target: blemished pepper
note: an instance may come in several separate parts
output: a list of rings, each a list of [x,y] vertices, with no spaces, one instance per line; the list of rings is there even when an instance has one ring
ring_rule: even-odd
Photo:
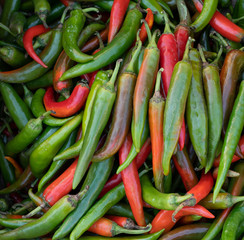
[[[158,31],[154,32],[153,36],[150,35],[150,30],[148,30],[149,43],[147,47],[144,52],[143,62],[142,63],[136,82],[133,99],[133,111],[131,127],[131,132],[133,141],[133,145],[134,145],[137,152],[139,152],[143,144],[142,139],[142,135],[148,112],[148,104],[153,91],[153,88],[155,84],[158,69],[159,61],[159,50],[156,43],[156,38]]]
[[[175,193],[167,194],[159,192],[158,190],[154,188],[147,174],[145,174],[145,175],[141,177],[142,195],[143,200],[147,203],[151,205],[153,207],[157,209],[172,210],[176,209],[179,204],[180,204],[191,197],[191,194],[183,196],[178,195],[180,194]]]
[[[149,121],[150,133],[152,145],[152,156],[153,174],[156,188],[161,192],[165,191],[164,190],[163,183],[163,171],[162,167],[163,145],[163,116],[165,103],[165,99],[161,96],[160,89],[161,73],[164,69],[160,69],[158,72],[155,87],[155,91],[153,97],[150,99],[149,104],[148,115]]]
[[[164,135],[164,152],[162,161],[164,174],[167,175],[169,174],[170,160],[176,147],[180,134],[181,127],[183,122],[186,103],[188,93],[190,86],[192,75],[192,69],[191,64],[188,57],[190,44],[193,40],[189,37],[187,44],[183,59],[183,60],[177,63],[174,68],[171,79],[170,83],[169,90],[166,100],[164,115],[163,129]],[[184,91],[182,91],[182,87],[184,87]]]
[[[208,64],[203,54],[201,46],[199,49],[203,64],[203,82],[206,100],[208,115],[208,149],[207,160],[205,168],[205,172],[208,172],[211,168],[213,164],[219,140],[220,140],[221,134],[223,114],[221,94],[221,88],[220,83],[219,70],[217,64],[220,57],[222,53],[222,46],[216,59],[210,64]]]
[[[35,176],[39,177],[43,175],[44,175],[45,171],[54,157],[65,141],[74,129],[78,127],[82,120],[83,112],[81,112],[68,122],[64,125],[56,132],[43,142],[31,153],[30,158],[30,166],[32,171]]]
[[[27,123],[32,117],[32,115],[28,107],[14,89],[12,85],[8,84],[9,83],[0,82],[0,90],[2,98],[10,114],[10,115],[17,126],[20,130],[24,128],[24,127]]]
[[[87,63],[82,64],[78,64],[70,69],[64,73],[60,79],[61,81],[67,79],[76,77],[86,73],[94,72],[94,71],[106,66],[116,60],[126,52],[136,38],[136,34],[139,27],[142,16],[141,12],[136,8],[134,8],[128,12],[125,18],[123,25],[121,29],[113,40],[104,48],[100,51],[94,55],[94,60]]]
[[[34,5],[34,8],[35,12],[43,23],[46,28],[47,28],[46,20],[47,16],[50,12],[51,8],[48,0],[32,0]]]
[[[118,76],[117,93],[113,112],[113,116],[111,126],[107,136],[106,141],[103,147],[96,152],[91,161],[100,161],[112,156],[117,152],[123,143],[128,132],[129,131],[132,114],[133,94],[136,82],[135,63],[137,59],[140,52],[142,43],[138,39],[138,45],[134,49],[132,53],[132,58],[125,70]]]
[[[117,60],[115,69],[111,78],[109,82],[106,83],[97,90],[93,105],[91,111],[90,119],[86,130],[82,146],[80,152],[79,158],[74,177],[73,182],[73,189],[75,189],[80,182],[84,175],[95,151],[99,140],[104,129],[109,119],[112,109],[116,97],[116,93],[114,88],[114,84],[116,80],[120,65],[121,60]]]
[[[205,167],[207,161],[208,145],[208,119],[207,108],[203,89],[202,76],[202,65],[199,52],[195,49],[191,49],[189,55],[190,60],[192,65],[192,71],[193,73],[190,87],[188,95],[186,111],[186,116],[189,134],[192,144],[197,155],[200,163],[202,167]]]
[[[61,199],[51,208],[50,208],[48,212],[44,214],[41,218],[37,219],[30,223],[28,223],[23,226],[16,229],[0,235],[2,240],[19,239],[33,239],[33,238],[45,235],[55,229],[57,225],[59,225],[71,211],[73,211],[77,205],[77,203],[84,195],[87,191],[87,189],[86,189],[76,195],[67,195],[65,196]]]
[[[227,172],[230,167],[231,163],[233,157],[241,135],[244,124],[244,110],[243,112],[244,106],[244,82],[242,79],[237,97],[236,98],[230,118],[226,132],[222,149],[222,151],[219,168],[218,175],[215,185],[213,198],[213,202],[215,202],[215,200],[224,182]]]

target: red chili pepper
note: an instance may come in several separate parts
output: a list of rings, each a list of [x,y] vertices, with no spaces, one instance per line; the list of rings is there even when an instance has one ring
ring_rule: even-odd
[[[113,221],[120,226],[128,229],[135,229],[136,226],[133,220],[129,218],[125,217],[119,216],[106,215],[105,217]]]
[[[216,158],[215,159],[213,165],[214,167],[218,167],[220,163],[221,154]],[[231,162],[233,163],[241,159],[239,158],[241,157],[235,156],[237,155],[234,155]]]
[[[239,147],[242,154],[243,156],[244,154],[244,135],[242,135],[239,141]]]
[[[71,116],[79,111],[85,103],[87,97],[89,93],[89,88],[87,84],[80,83],[78,84],[77,84],[69,98],[65,100],[60,102],[56,102],[54,96],[54,91],[52,87],[49,87],[46,92],[43,99],[45,107],[47,111],[53,110],[56,113],[50,113],[54,116],[59,117],[67,117]]]
[[[151,142],[150,138],[148,138],[142,147],[140,151],[136,157],[135,158],[136,163],[137,167],[138,170],[146,160],[151,151]],[[117,174],[114,174],[107,182],[101,192],[99,196],[99,198],[100,198],[106,194],[109,191],[115,187],[122,182],[122,180],[121,173]]]
[[[152,28],[154,21],[154,16],[152,10],[149,8],[146,9],[147,12],[147,16],[146,14],[145,20],[147,23],[150,29]],[[147,38],[147,33],[145,25],[145,23],[143,23],[141,27],[141,30],[139,34],[140,39],[142,42],[143,43]]]
[[[12,164],[15,170],[15,173],[16,179],[20,177],[19,176],[23,173],[23,169],[22,168],[16,160],[11,157],[7,156],[5,156],[5,159]]]
[[[139,226],[146,226],[146,224],[143,209],[143,204],[141,192],[141,188],[139,175],[137,169],[136,161],[134,159],[129,166],[121,172],[121,174],[124,185],[126,195],[132,210],[132,212],[136,221]],[[130,134],[128,134],[124,142],[119,151],[119,161],[120,165],[125,161],[130,151],[132,144],[132,138]]]
[[[130,1],[128,0],[114,0],[111,11],[110,16],[110,20],[108,36],[108,42],[111,42],[115,36],[123,22],[124,17],[128,7]]]
[[[219,33],[223,36],[232,41],[239,42],[243,42],[244,40],[244,29],[241,28],[227,18],[218,11],[216,11],[212,18],[210,22],[210,25]],[[198,12],[201,12],[203,4],[198,0],[193,0],[195,6]]]
[[[164,233],[170,231],[175,224],[175,223],[172,219],[172,218],[174,211],[172,210],[161,210],[155,217],[152,222],[152,228],[150,232],[151,233],[155,233],[165,228]],[[192,207],[184,207],[181,211],[177,213],[175,217],[177,222],[181,217],[189,215],[198,215],[202,216],[206,218],[213,218],[215,217],[213,214],[203,207],[199,205],[196,205]]]
[[[45,64],[39,57],[35,52],[33,46],[32,42],[34,37],[47,32],[51,29],[49,28],[45,28],[44,25],[37,25],[32,27],[28,29],[27,29],[23,37],[23,42],[25,50],[26,50],[30,57],[45,68],[49,68]]]
[[[60,0],[60,2],[61,2],[67,7],[74,2],[67,0]]]

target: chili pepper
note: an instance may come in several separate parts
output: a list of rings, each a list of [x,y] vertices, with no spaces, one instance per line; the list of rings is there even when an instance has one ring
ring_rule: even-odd
[[[209,230],[202,239],[205,240],[207,240],[214,239],[218,234],[221,230],[227,217],[230,212],[232,208],[228,208],[221,212],[221,213],[215,220],[210,227]],[[236,178],[232,178],[231,183],[230,181],[228,192],[230,192],[232,195],[237,196],[241,194],[243,188],[244,178],[244,164],[242,161],[235,166],[234,170],[240,173],[240,176]]]
[[[244,67],[243,61],[244,63],[244,52],[239,50],[232,50],[227,53],[227,54],[224,61],[223,66],[220,73],[220,80],[222,97],[223,107],[223,132],[225,135],[230,115],[233,107],[235,98],[238,79],[239,75]]]
[[[209,23],[215,30],[223,36],[227,38],[232,41],[238,42],[242,42],[244,37],[244,31],[243,29],[239,27],[228,19],[218,11],[215,11],[215,12],[212,18]],[[193,2],[198,12],[201,12],[203,7],[200,1],[198,0],[193,0]]]
[[[113,41],[100,51],[94,55],[94,60],[87,63],[82,64],[78,64],[70,69],[64,73],[60,79],[61,81],[70,78],[82,75],[83,74],[92,72],[101,68],[113,62],[117,59],[124,53],[126,52],[133,42],[136,37],[136,33],[139,28],[140,21],[142,17],[142,15],[136,7],[135,9],[130,10],[127,14],[122,27],[119,32],[113,40]]]
[[[161,210],[155,217],[152,222],[152,228],[150,232],[150,233],[154,233],[162,229],[166,230],[163,232],[167,232],[171,230],[175,223],[174,221],[173,223],[172,216],[174,211],[165,210]],[[194,207],[184,207],[181,211],[177,213],[176,218],[176,220],[180,219],[181,217],[194,214],[195,215],[199,215],[208,218],[214,218],[214,215],[208,211],[208,210],[203,207],[199,205],[195,205]]]
[[[6,194],[17,191],[21,189],[31,183],[32,183],[35,178],[34,177],[31,171],[29,166],[27,167],[26,167],[24,171],[18,179],[13,183],[7,187],[3,189],[0,190],[0,194]]]
[[[31,153],[30,158],[30,163],[31,169],[34,175],[39,177],[43,175],[45,170],[48,166],[60,148],[61,148],[65,141],[71,133],[81,122],[83,116],[83,112],[82,112],[76,116],[64,125],[56,132],[43,142]]]
[[[27,146],[33,142],[37,136],[41,133],[43,129],[42,125],[42,121],[45,117],[46,116],[50,114],[50,110],[49,112],[45,113],[40,117],[36,119],[30,119],[28,122],[20,132],[10,141],[5,145],[5,154],[11,156],[15,155],[15,154],[19,153],[24,150]]]
[[[51,10],[46,20],[47,24],[51,23],[61,17],[62,14],[65,9],[65,7],[62,3],[58,1],[59,2],[55,2],[55,5],[53,5]],[[25,26],[25,29],[27,29],[33,26],[40,24],[42,24],[42,22],[39,18],[38,16],[34,15],[27,19],[27,22]]]
[[[237,0],[233,11],[233,18],[241,18],[243,16],[244,4],[242,0]],[[238,22],[238,24],[239,26],[243,28],[244,26],[244,22],[242,21],[244,20]]]
[[[13,47],[23,52],[24,52],[24,49],[18,45],[14,44],[15,43],[10,43],[5,41],[1,41],[0,39],[0,46],[4,46],[2,47],[7,46]]]
[[[162,167],[163,145],[163,116],[165,101],[160,92],[161,73],[164,69],[160,69],[158,72],[156,81],[155,90],[153,97],[150,99],[148,112],[149,120],[150,133],[152,144],[152,157],[153,173],[155,184],[156,187],[158,191],[163,192],[164,188],[163,183],[163,171]]]
[[[22,167],[17,163],[19,162],[15,162],[17,161],[11,157],[7,156],[5,156],[5,159],[12,164],[15,170],[15,173],[16,179],[19,178],[19,177],[22,173],[23,171]]]
[[[234,196],[228,193],[219,193],[216,199],[216,201],[214,204],[212,200],[213,194],[209,194],[209,195],[199,202],[199,204],[208,209],[225,209],[231,207],[235,204],[244,200],[244,196]]]
[[[193,32],[198,32],[202,30],[210,21],[214,15],[217,9],[218,1],[214,0],[205,0],[202,7],[200,14],[195,21],[191,24],[191,28],[195,31]]]
[[[192,68],[188,56],[190,44],[193,40],[189,37],[184,55],[183,60],[177,63],[174,68],[171,78],[171,82],[168,93],[165,106],[164,119],[163,125],[164,139],[164,152],[162,161],[163,165],[163,170],[165,175],[168,175],[170,166],[170,161],[178,140],[180,134],[180,130],[183,122],[186,103],[188,93],[190,86],[192,75]],[[181,90],[184,85],[184,91]]]
[[[140,227],[136,225],[135,224],[133,220],[129,218],[125,217],[117,216],[109,215],[105,215],[106,218],[111,220],[117,224],[121,227],[128,229],[135,229],[139,228],[140,230]]]
[[[208,172],[211,168],[213,164],[218,143],[220,138],[222,125],[222,118],[223,114],[222,110],[221,89],[220,85],[219,72],[217,65],[220,56],[222,52],[222,46],[215,61],[210,64],[207,63],[200,47],[199,49],[203,64],[203,83],[204,87],[207,106],[208,114],[208,152],[207,157],[208,161],[206,163],[205,172]]]
[[[27,166],[29,162],[29,158],[34,149],[38,146],[50,136],[58,130],[58,128],[56,127],[50,127],[48,126],[42,133],[37,140],[34,141],[32,146],[25,151],[22,151],[19,156],[20,158],[21,165],[25,167]]]
[[[126,0],[127,1],[119,0],[115,0],[113,3],[110,15],[109,29],[108,38],[108,43],[110,43],[115,36],[119,30],[123,22],[124,17],[128,7],[130,1]]]
[[[11,117],[17,126],[20,130],[24,128],[24,127],[30,119],[31,119],[32,115],[28,108],[24,102],[17,93],[11,85],[7,83],[1,82],[0,83],[0,89],[2,97],[3,100],[9,112]]]
[[[193,72],[192,79],[188,95],[186,114],[187,118],[187,122],[190,138],[199,160],[202,167],[206,167],[208,148],[208,121],[207,108],[204,95],[202,80],[202,66],[199,52],[195,49],[191,49],[189,55],[190,60],[192,65],[192,70]]]
[[[180,226],[183,225],[188,225],[190,223],[198,221],[202,219],[202,216],[194,215],[187,215],[189,216],[185,216],[181,218],[178,222]]]
[[[113,4],[114,1],[107,0],[104,0],[100,1],[95,1],[95,5],[99,6],[102,10],[109,12],[111,12]],[[128,6],[127,11],[128,11],[136,7],[136,3],[132,1],[130,1]]]
[[[210,226],[210,224],[208,223],[200,223],[196,224],[193,224],[179,227],[171,231],[159,238],[159,240],[176,240],[180,239],[183,240],[187,239],[188,240],[192,239],[194,240],[201,239],[208,230]]]
[[[121,173],[126,195],[132,210],[134,217],[136,221],[139,226],[145,226],[146,224],[144,216],[142,199],[141,190],[141,186],[139,177],[137,169],[136,162],[132,161],[130,165],[124,170]],[[131,135],[127,135],[127,136],[119,151],[119,163],[122,164],[126,159],[130,151],[132,144],[132,140]]]
[[[239,224],[236,235],[236,238],[238,239],[242,238],[240,237],[243,236],[244,230],[244,223],[243,222]]]
[[[37,25],[28,29],[25,33],[23,37],[23,41],[24,47],[31,58],[45,68],[48,68],[48,66],[43,63],[43,62],[38,56],[35,52],[33,46],[32,41],[33,43],[33,38],[39,35],[47,32],[51,30],[48,28],[46,28],[42,25]]]
[[[70,212],[74,210],[76,206],[78,201],[83,197],[87,190],[88,189],[86,189],[76,195],[69,195],[65,196],[61,199],[45,214],[40,218],[34,221],[16,229],[8,232],[1,235],[1,239],[24,239],[22,238],[29,239],[33,239],[33,238],[45,235],[55,229],[57,225],[61,223]]]
[[[230,178],[234,177],[238,177],[239,175],[239,173],[231,170],[228,170],[226,176],[227,177],[232,177]],[[219,167],[218,167],[214,169],[213,173],[213,177],[216,181],[217,178],[217,174],[218,174]]]
[[[19,0],[8,0],[10,1],[6,1],[3,7],[0,20],[1,23],[7,26],[9,25],[10,19],[11,16],[14,11],[18,11],[20,7],[21,1]],[[0,30],[0,33],[1,39],[5,39],[7,37],[8,33],[6,31],[2,30]]]
[[[16,11],[12,13],[11,16],[9,24],[9,28],[11,31],[12,32],[17,35],[23,33],[24,26],[26,22],[26,18],[24,14],[21,12]]]
[[[15,182],[15,175],[13,166],[5,159],[4,146],[4,144],[1,138],[0,139],[0,167],[1,173],[3,177],[5,184],[11,184]]]
[[[81,180],[85,173],[95,151],[97,144],[102,133],[109,119],[110,114],[116,97],[116,93],[114,89],[114,83],[116,80],[120,65],[121,60],[117,60],[115,69],[111,78],[109,82],[106,83],[97,90],[96,94],[91,111],[89,123],[88,123],[80,153],[78,162],[73,181],[73,189],[75,189]]]
[[[33,0],[33,1],[35,12],[43,23],[43,24],[47,29],[48,27],[46,23],[46,20],[47,16],[50,12],[51,8],[49,3],[48,0]]]
[[[43,113],[47,112],[46,111],[43,105],[43,98],[45,94],[45,90],[40,88],[40,89],[37,90],[33,97],[31,105],[31,110],[35,117],[40,117]],[[44,123],[49,126],[61,126],[70,121],[73,117],[66,118],[62,119],[55,118],[51,116],[49,116],[45,118],[43,122]]]
[[[231,164],[232,159],[235,152],[236,147],[238,144],[244,124],[244,114],[243,110],[244,104],[244,81],[242,81],[240,85],[239,91],[234,104],[226,132],[224,142],[222,149],[224,149],[222,151],[219,168],[218,175],[215,185],[213,198],[213,202],[215,202],[215,200],[222,186],[226,176],[228,170]]]
[[[24,90],[24,101],[29,108],[31,107],[31,102],[33,97],[33,93],[23,84],[22,86]]]
[[[82,186],[82,188],[87,185],[89,185],[88,191],[85,197],[79,202],[77,207],[72,213],[68,215],[63,223],[59,229],[54,233],[53,239],[59,239],[69,234],[78,222],[84,215],[92,205],[94,203],[103,187],[109,176],[113,166],[114,159],[113,157],[98,163],[93,163],[89,169],[87,176]],[[73,170],[73,174],[69,183],[64,185],[62,180],[59,185],[62,185],[62,189],[63,188],[71,190],[72,188],[72,182],[74,174]],[[56,186],[51,190],[58,195],[62,191],[58,190]],[[45,195],[46,192],[48,192],[48,188],[44,191],[44,197],[50,199],[51,194]],[[51,184],[58,186],[58,179]],[[60,181],[63,177],[59,177]],[[51,203],[56,199],[52,199]],[[51,185],[48,187],[51,188]],[[77,165],[77,160],[76,163]]]
[[[41,190],[45,184],[55,176],[55,175],[65,163],[65,161],[53,161],[49,169],[41,179],[38,185],[38,191],[42,191]],[[75,129],[70,135],[69,137],[66,141],[62,147],[59,151],[59,152],[63,151],[72,145],[75,141],[75,139],[77,132]]]
[[[68,117],[73,115],[79,111],[83,106],[89,93],[89,88],[87,84],[82,82],[77,84],[69,98],[65,100],[60,102],[56,102],[54,96],[54,92],[52,87],[49,87],[46,92],[43,99],[45,107],[47,111],[52,110],[56,113],[51,113],[51,115],[58,117]]]
[[[234,239],[236,238],[236,234],[238,227],[244,220],[244,202],[237,204],[230,213],[225,222],[223,228],[221,239],[225,240],[230,239]]]
[[[188,191],[194,187],[198,182],[198,179],[188,155],[186,148],[185,148],[181,151],[177,150],[176,154],[173,157],[174,164],[177,170],[180,175],[186,190]]]
[[[136,60],[140,52],[141,46],[142,44],[138,36],[138,45],[134,49],[132,53],[132,58],[125,70],[120,74],[118,78],[117,93],[115,104],[113,112],[113,116],[111,126],[107,136],[106,141],[103,147],[93,156],[92,161],[100,161],[112,156],[117,152],[123,143],[129,130],[132,114],[133,94],[136,82],[135,65]]]
[[[149,154],[150,154],[151,150],[151,142],[150,138],[148,138],[143,145],[139,153],[138,154],[135,158],[136,163],[137,167],[137,169],[139,169],[145,161]],[[122,180],[121,173],[117,174],[114,174],[107,182],[101,192],[99,196],[100,199],[105,193],[112,189],[120,183],[121,183]]]
[[[52,66],[56,60],[59,55],[61,51],[62,46],[61,41],[62,34],[61,27],[63,25],[60,25],[54,30],[50,40],[48,44],[45,48],[40,55],[40,57],[44,63],[48,66],[48,68],[44,68],[39,64],[34,61],[31,62],[20,68],[10,71],[4,72],[0,72],[0,80],[4,82],[15,83],[19,83],[28,82],[35,79],[39,77],[48,71]]]
[[[144,227],[140,229],[128,229],[121,227],[117,224],[109,219],[105,218],[100,218],[87,230],[90,232],[92,232],[102,236],[112,237],[122,233],[133,234],[141,234],[150,231],[150,226]]]
[[[12,219],[4,218],[0,218],[0,225],[6,228],[9,228],[14,229],[22,226],[28,223],[33,222],[34,219]]]
[[[33,49],[43,48],[46,47],[46,46],[48,43],[50,39],[52,34],[52,30],[50,30],[46,32],[41,34],[40,35],[36,37],[35,43],[33,45]]]
[[[96,48],[99,44],[99,40],[97,36],[95,37],[94,37],[85,43],[85,44],[81,49],[82,52],[88,52]],[[105,28],[105,29],[100,32],[101,39],[105,42],[108,36],[108,27]]]
[[[148,103],[152,94],[153,89],[156,79],[158,69],[159,59],[159,51],[156,44],[156,35],[158,34],[158,30],[154,32],[153,36],[150,36],[150,29],[148,31],[149,44],[145,50],[142,65],[138,75],[134,92],[133,101],[133,114],[131,128],[131,132],[133,141],[133,145],[135,146],[137,152],[139,152],[143,144],[141,140],[143,131],[147,116]]]
[[[220,163],[220,161],[221,155],[220,155],[216,158],[215,159],[213,165],[214,167],[218,167]],[[241,159],[239,158],[241,157],[239,157],[235,155],[234,155],[231,161],[231,163],[233,163]]]

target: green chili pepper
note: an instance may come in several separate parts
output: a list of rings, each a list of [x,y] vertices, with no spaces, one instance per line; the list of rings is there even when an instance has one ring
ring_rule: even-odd
[[[5,46],[5,47],[0,48],[0,56],[5,63],[6,61],[6,63],[14,68],[20,67],[28,63],[30,60],[31,59],[27,58],[23,52],[13,47],[9,46]]]
[[[33,48],[36,49],[40,48],[41,47],[45,47],[48,43],[50,39],[52,34],[52,30],[51,30],[47,32],[42,34],[37,37],[35,43],[33,44]]]
[[[169,174],[170,164],[170,160],[176,147],[180,133],[181,126],[183,121],[186,103],[188,93],[190,86],[192,75],[192,67],[189,61],[188,56],[190,44],[193,39],[189,38],[187,43],[186,48],[184,55],[183,60],[177,63],[174,68],[172,75],[165,106],[163,127],[164,143],[164,152],[162,161],[164,174],[167,175]],[[184,91],[181,89],[184,88]]]
[[[67,55],[73,60],[80,63],[85,63],[90,61],[94,58],[92,55],[88,55],[80,51],[80,50],[77,43],[80,32],[82,29],[85,23],[86,18],[82,9],[75,9],[71,11],[70,16],[65,22],[64,25],[63,35],[62,39],[63,47]]]
[[[75,189],[80,182],[86,171],[94,153],[101,135],[109,119],[112,109],[116,97],[116,93],[114,88],[114,84],[116,80],[120,65],[121,60],[117,60],[115,69],[111,78],[109,82],[106,83],[97,90],[93,105],[91,110],[90,119],[88,124],[86,130],[82,146],[79,157],[78,163],[75,172],[73,182],[73,189]]]
[[[22,33],[24,28],[25,22],[26,24],[26,19],[25,15],[21,12],[13,12],[11,15],[9,26],[10,31],[17,35]]]
[[[98,89],[104,84],[109,81],[109,78],[113,72],[110,70],[107,71],[99,71],[97,74],[86,101],[86,106],[85,106],[83,118],[82,123],[82,138],[76,142],[76,143],[66,150],[62,152],[54,157],[54,161],[66,159],[69,159],[78,156],[81,150],[86,130],[89,123],[92,108]]]
[[[21,1],[22,0],[9,0],[5,2],[1,15],[0,22],[5,25],[8,26],[10,21],[11,14],[15,11],[18,11],[20,7]],[[5,31],[1,29],[0,32],[1,39],[3,39],[7,37],[8,33]]]
[[[191,49],[189,55],[190,60],[192,65],[192,73],[193,73],[187,101],[186,116],[187,122],[190,138],[197,155],[200,162],[201,166],[205,167],[207,159],[208,141],[208,122],[207,109],[203,90],[202,77],[202,66],[199,52],[195,49]]]
[[[208,149],[207,160],[205,170],[206,174],[211,168],[213,164],[214,159],[219,140],[220,140],[223,117],[222,105],[221,92],[219,72],[217,65],[219,58],[222,53],[222,47],[218,54],[218,56],[215,61],[210,64],[207,63],[201,48],[199,49],[203,64],[203,80],[206,100],[208,112]]]
[[[157,209],[171,210],[175,210],[182,202],[190,198],[191,194],[183,196],[181,196],[177,193],[167,194],[159,192],[156,188],[154,188],[147,174],[145,174],[145,175],[141,177],[142,197],[144,201]]]
[[[68,137],[74,129],[78,127],[82,120],[83,114],[83,112],[82,112],[76,116],[64,125],[56,132],[43,142],[31,153],[30,158],[30,163],[31,169],[34,175],[38,177],[42,176],[53,158],[62,146]]]
[[[213,195],[212,193],[199,202],[199,204],[208,209],[225,209],[231,207],[235,204],[241,201],[244,201],[244,196],[234,196],[228,193],[219,193],[216,199],[215,203],[213,203],[212,198],[213,200]]]
[[[55,175],[65,163],[65,161],[55,161],[54,163],[53,161],[49,169],[46,173],[41,179],[38,185],[38,191],[42,191],[41,190],[48,181],[52,179]],[[70,135],[62,147],[59,151],[60,152],[61,152],[68,148],[73,144],[74,144],[76,137],[78,129],[75,129]]]
[[[15,182],[15,175],[14,168],[10,162],[5,159],[4,148],[4,144],[1,138],[0,139],[0,170],[4,180],[5,184],[11,184]]]
[[[60,79],[61,81],[64,80],[82,75],[83,74],[92,72],[108,65],[113,62],[117,59],[124,54],[131,45],[135,39],[137,31],[139,27],[142,16],[141,12],[136,8],[131,10],[127,14],[122,27],[119,32],[111,42],[104,48],[100,51],[94,55],[94,60],[84,64],[78,64],[70,69],[64,73]]]
[[[36,219],[14,219],[0,218],[0,225],[6,228],[14,229],[22,226],[26,224],[34,221]]]
[[[47,27],[48,27],[46,23],[46,20],[47,16],[49,13],[51,9],[50,5],[48,1],[49,0],[32,0],[34,5],[35,12],[43,23],[44,26]]]
[[[75,210],[67,216],[64,222],[54,234],[53,239],[60,239],[63,237],[67,236],[72,230],[78,222],[90,208],[97,198],[108,178],[111,172],[113,166],[114,158],[112,157],[104,161],[97,163],[92,163],[92,164],[89,169],[87,176],[82,186],[83,189],[85,185],[86,186],[90,186],[84,198],[80,201],[79,202]]]
[[[33,1],[32,0],[28,0],[23,2],[22,1],[20,8],[20,10],[26,12],[33,11],[34,9]]]
[[[222,150],[218,174],[213,194],[213,202],[215,202],[215,200],[219,192],[226,177],[227,172],[230,167],[232,159],[239,141],[242,131],[244,124],[244,110],[243,112],[244,106],[244,82],[242,79],[237,97],[236,98],[233,108],[229,121],[225,136],[223,145]]]
[[[241,235],[242,237],[244,233],[244,221],[241,221],[243,222],[239,224],[236,234],[236,239],[241,239]]]
[[[9,205],[6,199],[4,198],[0,198],[0,211],[3,212],[7,212],[9,208]]]
[[[24,99],[23,99],[26,104],[29,108],[29,109],[31,108],[31,104],[33,96],[33,94],[23,83],[22,87],[23,85],[24,93]]]
[[[42,122],[45,117],[46,116],[50,114],[52,112],[48,111],[50,112],[47,112],[38,118],[36,119],[30,119],[23,129],[11,140],[5,145],[5,154],[9,156],[13,156],[18,153],[19,153],[24,150],[27,146],[33,142],[37,136],[41,133],[43,128],[42,126]]]
[[[52,127],[48,126],[42,133],[38,138],[38,139],[33,142],[32,146],[25,151],[22,151],[19,156],[20,158],[21,165],[25,167],[29,164],[29,158],[31,154],[37,146],[38,146],[49,137],[59,129],[58,127]]]
[[[0,46],[8,46],[13,47],[19,50],[24,53],[25,52],[24,48],[20,47],[20,46],[13,43],[8,42],[4,41],[1,41],[0,39]]]
[[[143,144],[141,141],[142,134],[146,120],[148,111],[148,107],[149,101],[151,97],[155,83],[158,69],[159,61],[159,57],[160,53],[156,43],[156,37],[159,31],[155,31],[152,37],[149,36],[149,44],[145,50],[142,65],[139,72],[136,83],[133,99],[133,113],[131,127],[131,133],[133,141],[133,145],[135,146],[137,152],[139,152]],[[147,34],[150,34],[150,29]]]
[[[52,8],[48,16],[47,17],[46,22],[49,24],[56,20],[60,18],[62,14],[65,9],[64,3],[63,5],[59,0],[58,3],[57,1],[53,7],[52,5]],[[27,29],[36,25],[42,24],[42,22],[38,16],[34,15],[30,17],[27,20],[25,27],[25,29]]]
[[[23,226],[8,232],[1,235],[1,240],[20,239],[32,239],[41,236],[45,235],[55,229],[57,225],[59,225],[71,211],[73,211],[77,205],[77,203],[83,196],[86,193],[87,189],[83,190],[83,191],[76,195],[67,195],[62,198],[52,207],[40,218],[30,223],[28,223]]]
[[[234,8],[233,14],[233,18],[236,19],[243,17],[244,8],[244,4],[243,0],[237,0]],[[242,20],[238,22],[238,25],[243,28],[244,26],[244,20]]]
[[[238,227],[244,220],[244,202],[237,204],[233,209],[227,218],[224,224],[222,233],[221,238],[223,240],[237,239],[236,238],[236,234]]]
[[[196,32],[198,32],[202,30],[205,26],[207,26],[217,9],[218,1],[219,0],[205,0],[203,4],[202,10],[200,14],[197,18],[191,25],[190,27]]]
[[[32,117],[32,115],[25,103],[10,84],[6,83],[0,81],[0,90],[2,97],[3,100],[10,114],[10,115],[17,126],[20,130],[24,128],[24,127],[27,123]]]
[[[45,94],[45,90],[43,89],[38,89],[34,95],[32,101],[31,106],[31,110],[33,114],[35,117],[39,117],[46,111],[44,106],[43,103],[43,98]],[[74,117],[65,118],[61,119],[52,117],[53,116],[49,116],[45,118],[43,122],[47,125],[52,126],[61,126],[63,125],[72,119]]]
[[[142,46],[142,48],[140,54],[138,58],[137,65],[136,73],[138,76],[143,60],[144,53],[145,51],[145,47]]]
[[[45,49],[44,49],[40,55],[40,57],[44,63],[48,66],[48,68],[44,68],[39,64],[37,62],[33,61],[18,69],[13,70],[8,72],[0,72],[0,80],[4,82],[15,83],[19,83],[28,82],[37,78],[41,76],[45,73],[52,67],[59,55],[62,49],[62,45],[61,41],[62,37],[62,31],[61,26],[63,25],[59,25],[58,29],[53,30],[53,33],[49,42]]]

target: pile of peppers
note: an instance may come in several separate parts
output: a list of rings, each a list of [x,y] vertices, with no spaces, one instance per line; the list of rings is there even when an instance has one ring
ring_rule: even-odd
[[[101,0],[0,0],[0,100],[0,240],[34,239],[75,240],[115,239],[174,240],[178,239],[211,240],[242,240],[244,235],[244,40],[244,1],[208,0]]]

